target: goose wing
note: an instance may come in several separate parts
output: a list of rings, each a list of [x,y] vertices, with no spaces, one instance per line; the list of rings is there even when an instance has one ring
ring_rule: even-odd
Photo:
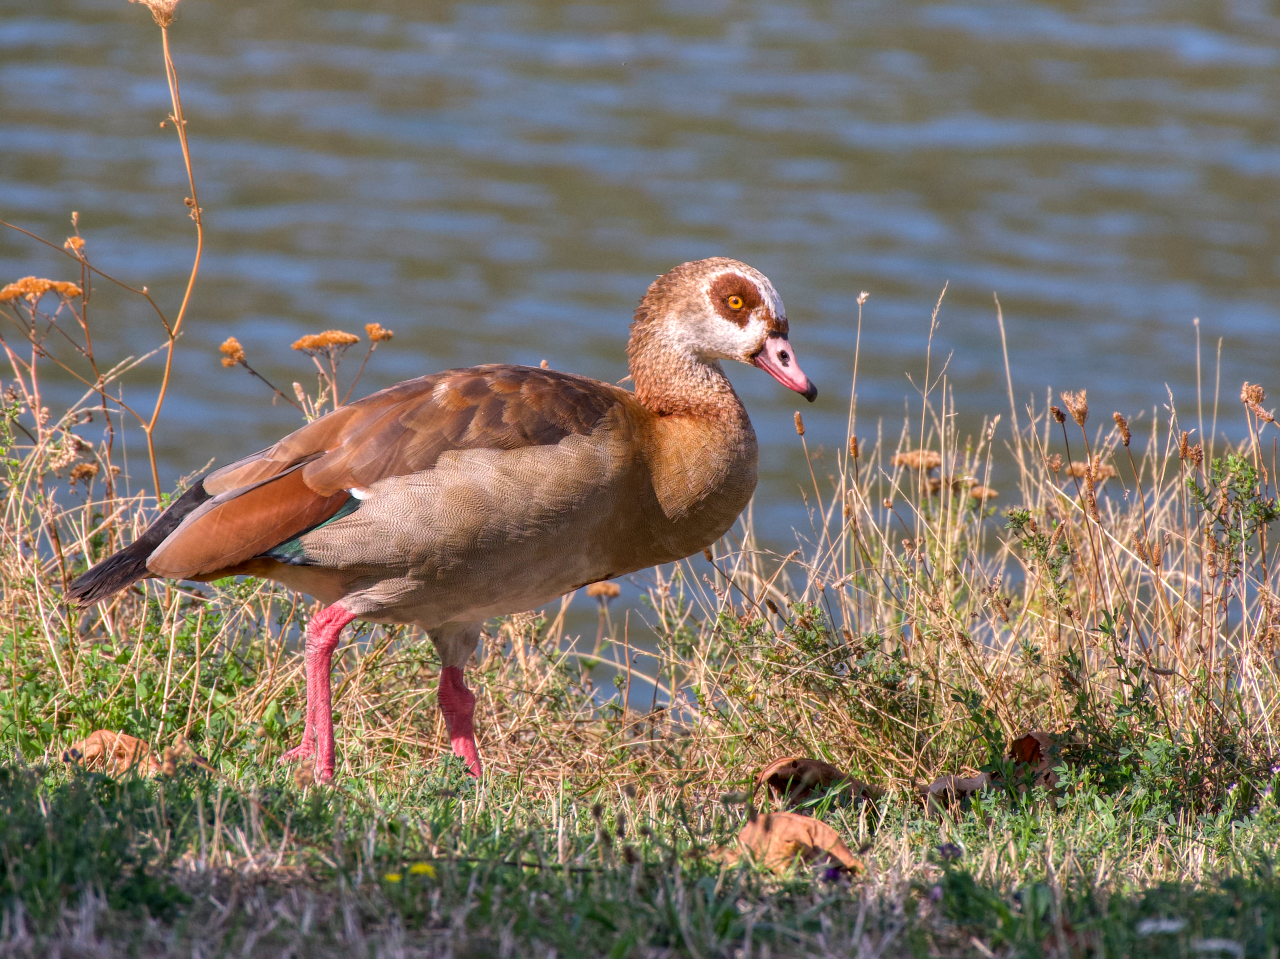
[[[517,450],[524,447],[553,445],[572,435],[590,435],[614,407],[631,402],[629,393],[607,384],[556,371],[508,365],[491,365],[439,373],[400,383],[327,415],[290,434],[270,448],[206,475],[199,483],[207,499],[194,508],[146,559],[151,574],[172,578],[215,578],[355,506],[352,496],[381,479],[429,471],[445,451],[473,449]]]

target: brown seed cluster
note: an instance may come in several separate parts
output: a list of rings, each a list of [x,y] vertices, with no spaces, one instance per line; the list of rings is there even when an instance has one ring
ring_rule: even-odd
[[[1121,434],[1122,442],[1125,447],[1129,447],[1131,440],[1131,433],[1127,421],[1123,415],[1117,411],[1113,413],[1113,418]]]
[[[162,28],[166,28],[172,24],[179,0],[128,0],[132,3],[139,3],[147,7],[150,11],[156,24]]]
[[[942,457],[937,451],[918,449],[895,454],[891,460],[891,464],[914,470],[929,472],[941,465]]]
[[[1204,458],[1203,446],[1197,443],[1194,447],[1189,444],[1189,433],[1186,431],[1182,431],[1179,441],[1179,456],[1181,461],[1186,461],[1190,460],[1194,465],[1199,466],[1203,464]]]
[[[1100,484],[1107,479],[1116,477],[1118,474],[1116,469],[1109,464],[1100,462],[1100,457],[1095,456],[1092,463],[1076,461],[1072,461],[1067,469],[1068,475],[1077,479],[1088,479]]]
[[[607,601],[615,598],[620,595],[620,587],[615,583],[607,581],[601,581],[589,585],[586,589],[587,596],[593,598],[603,598]]]
[[[29,276],[9,284],[0,290],[0,302],[8,302],[23,296],[33,305],[46,293],[52,291],[65,298],[82,296],[82,289],[72,282],[50,280]]]
[[[944,486],[949,486],[952,492],[957,495],[965,494],[979,503],[998,497],[997,491],[980,483],[974,476],[949,476],[945,477],[929,477],[929,487],[931,494],[935,495],[939,494]]]
[[[329,330],[318,334],[310,334],[302,337],[292,344],[291,349],[306,352],[316,352],[336,347],[345,348],[359,342],[359,336],[339,330]]]
[[[72,470],[70,474],[70,481],[73,486],[79,482],[83,482],[87,485],[99,473],[99,465],[95,462],[78,463]]]
[[[245,353],[239,341],[234,337],[228,337],[219,348],[220,352],[224,355],[221,361],[223,366],[229,368],[245,362]]]
[[[83,257],[82,251],[85,244],[84,238],[78,236],[72,236],[67,238],[64,244],[64,249],[72,253],[78,257]]]
[[[1083,427],[1088,419],[1089,411],[1086,389],[1078,391],[1066,391],[1061,394],[1062,401],[1077,424]]]
[[[1251,384],[1245,380],[1241,393],[1241,402],[1261,420],[1271,423],[1275,422],[1273,415],[1261,407],[1266,397],[1263,387],[1258,384]]]
[[[372,343],[378,343],[391,340],[395,332],[384,328],[377,322],[366,324],[365,329],[367,335]]]

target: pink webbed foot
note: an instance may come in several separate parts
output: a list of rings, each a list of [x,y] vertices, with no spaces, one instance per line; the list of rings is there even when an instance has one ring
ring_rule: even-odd
[[[466,687],[461,669],[457,667],[446,667],[442,670],[439,687],[438,699],[446,724],[454,753],[465,762],[472,777],[479,778],[482,769],[474,734],[473,720],[476,697]]]
[[[308,743],[304,738],[304,742],[282,754],[278,761],[280,765],[286,765],[297,761],[314,757],[316,751],[314,742]]]

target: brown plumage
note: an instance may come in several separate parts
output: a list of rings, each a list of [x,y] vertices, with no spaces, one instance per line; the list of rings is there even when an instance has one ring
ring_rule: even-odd
[[[308,713],[303,743],[286,758],[316,758],[319,779],[332,777],[334,757],[329,701],[329,658],[342,628],[353,619],[420,625],[437,645],[443,664],[440,697],[455,751],[480,773],[470,718],[474,702],[460,670],[472,653],[484,619],[540,605],[577,587],[691,555],[711,544],[731,526],[755,490],[757,447],[749,419],[718,363],[723,358],[754,364],[811,400],[817,392],[793,360],[783,304],[766,277],[740,262],[718,258],[683,264],[653,283],[635,314],[628,351],[636,392],[573,375],[539,368],[493,365],[437,373],[393,386],[314,421],[268,449],[206,475],[130,547],[99,564],[71,585],[72,600],[93,602],[145,575],[205,581],[241,573],[268,577],[315,596],[328,605],[310,624],[307,643]]]

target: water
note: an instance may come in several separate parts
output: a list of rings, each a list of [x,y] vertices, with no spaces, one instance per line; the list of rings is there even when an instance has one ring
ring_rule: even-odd
[[[1045,388],[1088,388],[1095,410],[1136,412],[1167,402],[1166,383],[1186,411],[1196,403],[1195,326],[1199,317],[1210,390],[1218,338],[1228,407],[1245,378],[1279,392],[1280,22],[1263,3],[555,3],[466,3],[183,0],[173,37],[208,236],[202,273],[158,441],[166,479],[264,447],[298,423],[241,372],[219,366],[217,344],[234,334],[262,373],[285,385],[307,369],[287,345],[303,333],[381,322],[397,334],[366,371],[360,392],[440,368],[492,361],[538,363],[614,381],[624,376],[628,317],[652,276],[685,259],[729,253],[767,272],[788,304],[797,354],[823,394],[805,413],[811,447],[843,443],[858,291],[868,290],[859,379],[859,433],[895,432],[923,370],[930,311],[948,283],[933,357],[947,357],[963,430],[1008,406],[992,293],[1003,303],[1015,393],[1043,399]],[[183,168],[172,131],[158,128],[168,109],[157,31],[144,10],[119,0],[0,0],[0,216],[60,242],[76,209],[94,261],[176,307],[193,251]],[[757,370],[731,370],[763,442],[756,516],[766,540],[787,549],[804,516],[798,490],[808,479],[790,414],[804,404]],[[100,287],[95,313],[99,354],[117,359],[159,343],[156,325],[142,307]],[[0,230],[0,280],[66,268],[24,237]],[[155,376],[132,378],[127,397],[145,402]],[[130,468],[145,476],[136,442]]]

